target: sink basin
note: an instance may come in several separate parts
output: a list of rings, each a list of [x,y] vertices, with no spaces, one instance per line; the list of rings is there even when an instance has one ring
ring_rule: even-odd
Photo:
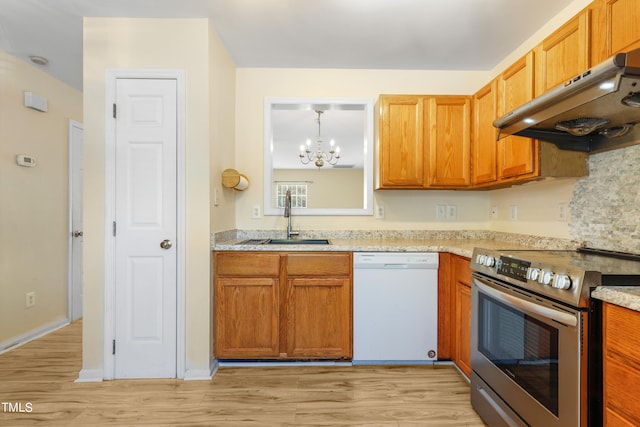
[[[332,243],[327,239],[269,239],[265,244],[304,244],[323,245],[327,245]]]
[[[248,239],[236,244],[241,245],[261,245],[265,244],[282,245],[289,245],[296,244],[301,245],[305,244],[318,245],[328,245],[332,243],[327,239]]]

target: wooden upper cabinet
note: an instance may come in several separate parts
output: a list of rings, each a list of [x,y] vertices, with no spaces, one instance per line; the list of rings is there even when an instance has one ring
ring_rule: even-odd
[[[498,107],[499,117],[531,100],[534,95],[534,52],[530,52],[517,61],[501,74],[498,80],[498,92],[499,96]],[[537,141],[532,139],[518,136],[509,136],[499,140],[498,147],[498,161],[499,179],[504,180],[513,180],[530,176],[536,176],[538,164]]]
[[[426,142],[428,157],[428,187],[437,188],[448,187],[463,188],[469,186],[471,182],[470,175],[470,155],[471,151],[470,122],[471,98],[464,96],[438,96],[428,98],[429,106],[426,112],[428,117],[426,129],[427,133]]]
[[[599,63],[617,53],[629,51],[640,47],[640,0],[595,0],[590,8],[593,14],[592,53],[592,65]]]
[[[389,95],[382,95],[379,100],[380,108],[378,152],[378,177],[377,188],[421,189],[426,188],[467,188],[470,184],[470,124],[471,98],[466,96]]]
[[[536,97],[552,88],[581,73],[590,67],[590,10],[586,9],[577,15],[545,39],[535,49],[535,74],[536,78],[535,87]]]
[[[497,91],[498,81],[495,79],[477,92],[473,98],[473,122],[472,155],[472,182],[474,186],[481,186],[495,183],[497,180],[497,144],[496,139],[497,133],[497,129],[493,127],[493,122],[497,117]]]
[[[423,188],[425,180],[424,157],[424,115],[425,103],[423,97],[415,95],[382,95],[379,100],[380,105],[378,177],[377,188]]]

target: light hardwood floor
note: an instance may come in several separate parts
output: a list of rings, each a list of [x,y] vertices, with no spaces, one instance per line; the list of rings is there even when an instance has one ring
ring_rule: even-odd
[[[446,365],[426,366],[258,367],[222,367],[212,381],[149,380],[106,381],[101,383],[74,383],[81,368],[81,321],[69,326],[0,356],[0,426],[44,425],[49,426],[141,425],[262,426],[485,426],[469,404],[469,385],[454,367]],[[9,402],[15,411],[17,403],[25,412],[20,413],[10,412]],[[28,402],[33,410],[27,413]]]

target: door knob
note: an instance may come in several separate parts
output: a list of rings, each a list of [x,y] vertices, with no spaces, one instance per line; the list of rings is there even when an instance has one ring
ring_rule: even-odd
[[[75,231],[71,234],[73,234],[73,237],[82,237],[83,235],[83,231],[81,231],[77,230],[79,231]]]
[[[172,243],[170,240],[166,239],[160,243],[160,247],[163,249],[167,250],[171,248],[172,247]]]

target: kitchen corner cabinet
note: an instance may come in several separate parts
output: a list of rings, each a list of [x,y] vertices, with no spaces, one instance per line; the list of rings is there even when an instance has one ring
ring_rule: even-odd
[[[470,377],[471,369],[471,272],[469,259],[453,254],[441,253],[440,258],[439,271],[438,322],[439,326],[438,333],[438,354],[440,359],[451,359],[466,376]]]
[[[640,402],[637,398],[640,394],[640,336],[638,332],[640,328],[640,312],[604,302],[603,307],[603,376],[604,426],[640,426]]]
[[[214,319],[215,357],[223,359],[350,359],[352,355],[352,270],[351,254],[340,252],[324,253],[251,252],[214,252]]]
[[[497,94],[498,80],[494,79],[475,94],[473,98],[473,127],[472,150],[472,182],[473,186],[481,186],[494,184],[498,181],[497,166],[497,129],[493,127],[493,122],[497,117]]]
[[[377,152],[378,156],[376,188],[381,189],[413,189],[464,188],[470,186],[470,97],[462,96],[390,95],[381,95],[379,100],[378,137]]]
[[[636,0],[595,0],[591,5],[590,9],[592,13],[593,23],[591,56],[592,64],[595,65],[607,59],[617,53],[629,51],[640,47],[640,25],[638,19],[640,15],[640,2]]]

